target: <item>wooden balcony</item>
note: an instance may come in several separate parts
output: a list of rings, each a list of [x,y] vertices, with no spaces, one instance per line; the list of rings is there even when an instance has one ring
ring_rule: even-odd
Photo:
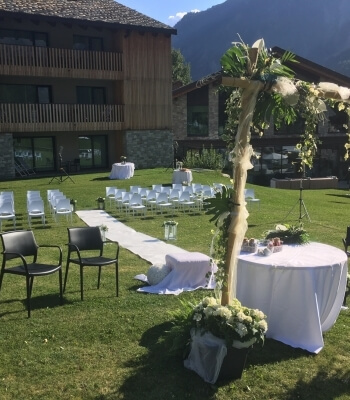
[[[0,103],[0,132],[42,132],[65,131],[83,131],[106,130],[120,130],[124,128],[124,106],[120,105],[101,105],[79,104],[14,104]]]
[[[25,76],[54,77],[97,79],[108,79],[117,80],[123,78],[122,53],[90,51],[54,48],[0,44],[0,75]]]

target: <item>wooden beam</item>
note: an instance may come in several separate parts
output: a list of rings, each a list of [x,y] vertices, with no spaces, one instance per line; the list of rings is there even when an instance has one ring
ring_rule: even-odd
[[[221,83],[222,85],[231,87],[248,88],[249,85],[251,81],[245,78],[236,78],[232,77],[222,76]]]

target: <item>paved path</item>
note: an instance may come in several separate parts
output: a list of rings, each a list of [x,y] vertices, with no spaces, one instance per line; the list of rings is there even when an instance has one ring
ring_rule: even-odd
[[[113,240],[119,242],[120,246],[129,250],[152,264],[165,263],[165,255],[171,253],[185,253],[187,251],[176,246],[136,231],[122,223],[104,211],[98,210],[75,211],[76,213],[88,226],[96,226],[105,225],[109,228],[106,234],[106,239]]]

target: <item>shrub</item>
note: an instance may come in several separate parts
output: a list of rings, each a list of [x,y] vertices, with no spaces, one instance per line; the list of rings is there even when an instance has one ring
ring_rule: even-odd
[[[194,150],[187,151],[186,155],[183,161],[184,166],[188,168],[202,168],[216,170],[221,170],[225,164],[225,160],[224,156],[214,149],[213,148],[207,149],[203,147],[201,152]]]

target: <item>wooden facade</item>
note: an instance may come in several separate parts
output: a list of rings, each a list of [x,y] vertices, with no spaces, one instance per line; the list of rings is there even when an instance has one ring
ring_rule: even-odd
[[[171,129],[172,124],[171,103],[172,105],[171,90],[172,71],[171,68],[171,44],[170,37],[148,33],[141,34],[137,32],[132,32],[128,37],[124,39],[124,64],[125,68],[124,77],[124,89],[125,111],[126,118],[125,125],[131,129]]]
[[[118,161],[121,155],[126,155],[137,164],[136,155],[128,154],[125,137],[128,131],[139,131],[147,143],[147,136],[151,131],[170,133],[172,128],[171,63],[171,36],[175,30],[129,9],[127,15],[119,18],[124,21],[130,17],[131,24],[117,23],[119,4],[107,0],[101,0],[91,3],[91,7],[97,7],[98,3],[106,7],[106,17],[96,21],[93,13],[90,21],[86,18],[79,1],[67,3],[67,7],[77,7],[84,17],[83,21],[74,13],[74,18],[57,15],[53,0],[47,0],[47,7],[52,7],[50,16],[37,15],[22,13],[19,5],[18,13],[8,11],[0,4],[0,133],[11,133],[15,144],[20,143],[22,138],[31,138],[52,137],[53,141],[51,169],[55,169],[58,163],[56,153],[63,140],[68,153],[65,157],[72,159],[79,157],[79,137],[104,136],[107,141],[106,152],[102,167],[108,167],[112,163]],[[100,48],[83,49],[74,47],[75,39],[98,43]],[[27,92],[46,90],[46,99],[26,97]],[[35,39],[29,40],[37,34],[41,39],[40,45],[36,45]],[[116,17],[110,15],[110,7],[116,8]],[[67,135],[73,139],[71,145],[67,144]],[[29,149],[25,154],[34,154],[36,149]],[[27,35],[25,39],[17,40],[20,35]],[[40,2],[40,7],[45,7],[45,2]],[[34,158],[28,162],[35,164]],[[134,25],[134,20],[141,21]],[[144,159],[140,164],[145,165]]]

